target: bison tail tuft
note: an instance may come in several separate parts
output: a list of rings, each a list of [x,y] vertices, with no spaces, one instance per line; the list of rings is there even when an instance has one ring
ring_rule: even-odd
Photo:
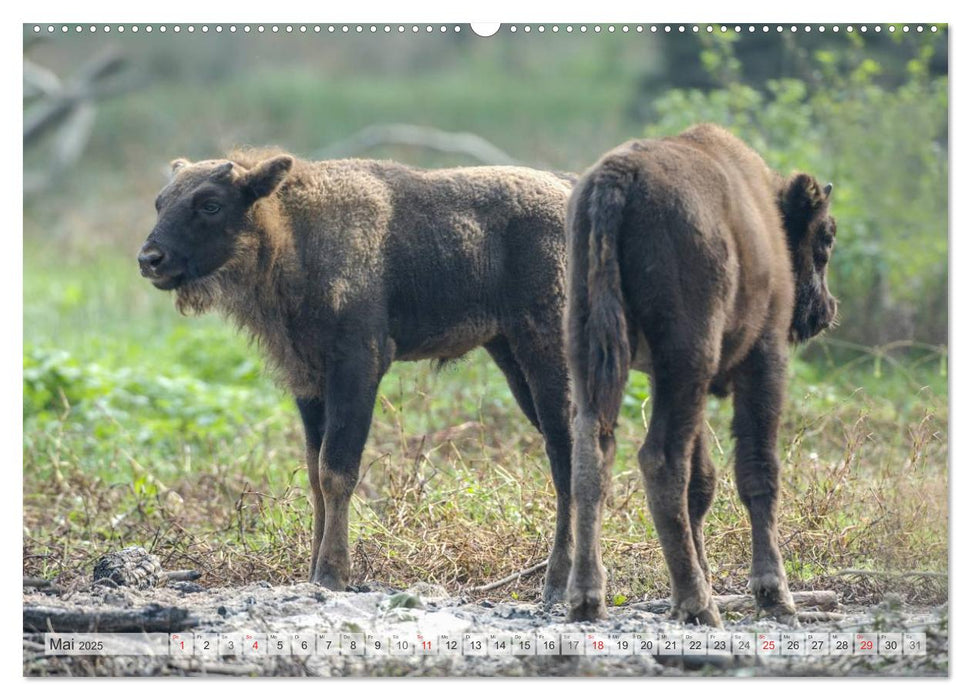
[[[606,161],[594,175],[589,192],[587,211],[590,223],[587,281],[589,315],[586,326],[587,352],[586,394],[591,406],[595,411],[602,431],[612,433],[617,419],[629,371],[630,359],[630,348],[618,257],[618,238],[632,178],[631,172],[620,164]]]

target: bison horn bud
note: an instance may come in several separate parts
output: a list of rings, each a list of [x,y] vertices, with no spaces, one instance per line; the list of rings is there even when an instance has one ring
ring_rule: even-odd
[[[825,185],[824,190],[824,196],[828,198],[833,188],[833,183],[830,182]]]
[[[172,175],[176,174],[180,170],[190,164],[188,160],[184,158],[178,158],[171,161],[170,166]]]
[[[214,181],[220,181],[228,179],[233,169],[234,165],[231,161],[227,161],[216,166],[210,175],[210,179]]]

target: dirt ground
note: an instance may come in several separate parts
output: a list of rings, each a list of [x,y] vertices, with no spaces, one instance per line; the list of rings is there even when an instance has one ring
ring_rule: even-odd
[[[928,653],[918,656],[761,656],[750,657],[537,655],[533,656],[376,656],[227,656],[210,658],[161,656],[45,656],[42,633],[38,632],[35,613],[28,622],[28,611],[42,608],[59,612],[106,616],[149,610],[166,619],[155,631],[209,633],[295,633],[348,632],[433,638],[444,632],[457,637],[469,633],[552,633],[677,633],[708,630],[676,624],[649,602],[611,608],[608,620],[593,624],[568,623],[562,604],[547,610],[534,603],[477,601],[450,594],[439,586],[417,585],[403,592],[372,584],[354,592],[333,593],[311,584],[280,586],[258,583],[240,587],[206,589],[188,581],[144,591],[91,585],[67,591],[25,589],[24,675],[31,676],[357,676],[860,676],[946,676],[948,672],[948,607],[915,607],[890,598],[875,607],[848,606],[822,620],[801,622],[800,632],[925,632]],[[739,615],[726,616],[725,632],[783,633],[797,628],[774,621]]]

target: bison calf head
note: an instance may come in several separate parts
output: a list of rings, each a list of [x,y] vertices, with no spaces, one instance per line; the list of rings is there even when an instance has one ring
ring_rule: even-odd
[[[790,342],[804,342],[834,324],[837,311],[837,300],[828,292],[826,275],[836,236],[836,222],[829,213],[829,201],[832,185],[821,186],[814,177],[802,173],[793,176],[786,182],[781,193],[780,202],[795,279],[795,301],[790,331]]]
[[[180,310],[204,311],[213,303],[219,290],[218,274],[245,253],[252,243],[254,229],[253,208],[256,203],[274,192],[284,180],[293,165],[292,156],[281,155],[264,160],[249,169],[229,161],[202,161],[194,164],[180,158],[172,162],[172,178],[156,198],[157,223],[138,254],[138,261],[142,275],[158,288],[177,291],[177,304]]]

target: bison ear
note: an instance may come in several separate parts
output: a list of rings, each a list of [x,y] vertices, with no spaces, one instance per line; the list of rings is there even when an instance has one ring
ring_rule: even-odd
[[[180,170],[185,167],[191,164],[187,159],[183,158],[179,158],[172,160],[170,164],[171,174],[174,175]]]
[[[288,155],[280,155],[262,161],[244,174],[240,181],[240,185],[248,190],[254,201],[272,194],[284,180],[290,171],[294,163],[293,157]]]

